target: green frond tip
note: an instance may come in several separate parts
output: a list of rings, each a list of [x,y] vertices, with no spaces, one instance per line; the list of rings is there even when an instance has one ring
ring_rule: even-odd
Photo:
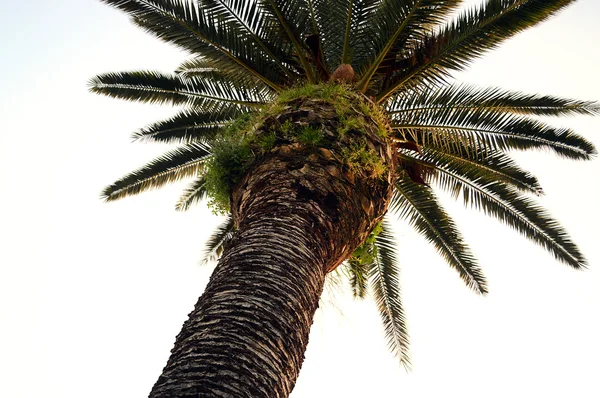
[[[217,261],[223,252],[225,246],[233,236],[235,229],[233,217],[229,214],[227,214],[224,221],[221,224],[214,232],[206,243],[200,263],[205,264],[212,262]]]
[[[193,205],[202,201],[207,198],[206,179],[205,175],[202,175],[192,182],[190,186],[186,188],[176,205],[176,211],[186,211]]]

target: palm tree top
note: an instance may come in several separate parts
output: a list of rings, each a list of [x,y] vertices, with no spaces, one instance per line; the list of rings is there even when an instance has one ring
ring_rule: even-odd
[[[180,211],[216,192],[226,176],[210,168],[223,153],[223,136],[252,134],[258,126],[247,120],[261,120],[291,98],[306,97],[310,94],[298,94],[298,88],[313,87],[310,95],[323,96],[324,87],[340,86],[328,100],[333,102],[353,91],[364,104],[381,112],[397,151],[399,169],[389,213],[408,220],[436,249],[472,290],[482,293],[487,291],[484,276],[452,219],[436,199],[435,189],[446,190],[466,204],[500,220],[549,251],[555,258],[577,269],[586,265],[585,259],[563,228],[532,198],[543,193],[538,180],[508,157],[512,150],[545,149],[565,158],[587,160],[597,153],[591,143],[568,128],[556,128],[541,120],[539,116],[598,115],[600,106],[594,102],[452,83],[451,73],[465,69],[475,60],[523,30],[535,26],[570,5],[575,0],[489,0],[465,10],[457,0],[101,0],[127,13],[134,23],[159,39],[182,48],[191,56],[172,74],[150,71],[105,73],[90,80],[91,91],[127,100],[178,105],[184,109],[168,119],[135,131],[134,140],[181,144],[177,148],[113,183],[103,191],[106,200],[115,200],[185,178],[195,178],[176,206]],[[397,284],[398,257],[389,228],[382,228],[360,254],[350,259],[347,269],[357,296],[363,295],[365,281],[370,280],[384,320],[390,346],[406,364],[407,335]],[[206,255],[211,258],[218,254],[234,226],[229,218],[209,243]],[[251,150],[243,167],[252,166]],[[235,141],[242,147],[248,143],[242,139]]]

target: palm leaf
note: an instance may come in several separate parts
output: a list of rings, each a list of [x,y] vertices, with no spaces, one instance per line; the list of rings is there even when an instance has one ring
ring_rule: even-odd
[[[453,22],[437,33],[424,38],[419,46],[408,56],[398,62],[396,70],[376,98],[378,103],[384,103],[397,89],[419,86],[423,87],[444,80],[450,70],[462,70],[484,53],[497,47],[505,40],[526,29],[538,24],[575,1],[573,0],[488,0],[484,5],[465,11]]]
[[[420,39],[435,26],[441,23],[454,10],[458,7],[462,0],[389,0],[383,2],[368,24],[367,34],[372,42],[371,51],[367,59],[371,60],[368,66],[358,66],[362,73],[362,78],[357,84],[357,89],[365,92],[374,75],[378,73],[388,74],[395,65],[395,61],[400,52],[411,46],[410,40]]]
[[[181,211],[186,211],[193,205],[207,198],[206,178],[203,174],[193,181],[189,187],[185,189],[182,195],[178,201],[176,205],[176,210]]]
[[[197,80],[203,82],[209,82],[217,84],[222,87],[228,88],[242,93],[242,96],[260,103],[270,102],[275,99],[275,92],[268,86],[251,78],[247,74],[231,73],[221,71],[213,67],[209,67],[210,63],[202,58],[193,58],[182,63],[176,71],[179,76],[192,80]]]
[[[352,0],[348,10],[346,24],[344,31],[344,42],[342,56],[342,63],[351,63],[357,71],[360,67],[366,65],[371,61],[371,57],[373,44],[371,34],[371,21],[383,2],[382,0]]]
[[[187,79],[181,76],[173,75],[167,75],[151,71],[138,71],[133,72],[109,73],[97,76],[90,81],[90,88],[92,92],[126,100],[153,103],[193,106],[197,109],[211,110],[225,103],[251,108],[255,108],[264,103],[263,98],[255,92],[245,90],[241,87],[236,87],[223,81],[209,80],[204,80],[196,78]]]
[[[303,35],[309,33],[316,33],[308,26],[311,24],[308,6],[306,0],[260,0],[263,10],[274,19],[278,21],[277,30],[274,30],[274,34],[286,37],[292,45],[308,83],[316,83],[315,72],[307,57],[308,53],[306,46],[304,44]]]
[[[451,150],[447,151],[426,146],[422,148],[424,152],[433,154],[437,157],[454,163],[464,170],[468,171],[471,179],[488,178],[486,179],[501,181],[523,192],[533,194],[538,196],[543,194],[543,190],[535,176],[519,167],[511,158],[504,154],[500,153],[486,153],[482,151],[471,155],[472,152],[467,150],[467,154]]]
[[[311,19],[314,19],[317,26],[317,30],[323,37],[322,43],[325,60],[329,70],[334,70],[338,65],[342,63],[342,51],[344,36],[344,31],[349,8],[354,0],[341,0],[337,1],[329,0],[312,0],[309,5],[311,10]]]
[[[282,48],[279,41],[276,43],[269,42],[267,37],[264,33],[266,26],[272,25],[277,22],[266,13],[262,12],[258,2],[255,0],[247,0],[243,1],[233,0],[203,0],[203,7],[212,19],[223,21],[227,26],[230,31],[234,32],[250,45],[254,45],[262,51],[267,58],[277,65],[281,72],[286,75],[289,82],[297,81],[297,72],[291,69],[289,64],[287,65],[283,62],[290,57]]]
[[[549,149],[566,158],[587,160],[597,153],[593,144],[569,129],[565,128],[554,128],[540,121],[520,116],[497,112],[473,112],[467,109],[451,109],[447,111],[433,111],[421,112],[417,115],[402,115],[402,120],[397,114],[392,124],[392,128],[398,132],[401,139],[411,139],[421,145],[431,144],[437,141],[457,144],[453,147],[458,147],[467,143],[472,143],[479,147],[486,148],[491,152],[499,150],[504,151],[514,149],[524,150],[529,149]]]
[[[457,196],[461,193],[465,204],[496,218],[545,249],[557,259],[575,268],[585,267],[586,261],[584,257],[557,220],[553,219],[543,208],[530,199],[520,194],[502,181],[495,180],[484,173],[473,172],[472,168],[445,156],[430,151],[417,161],[424,167],[430,168],[432,177],[439,186]]]
[[[131,16],[133,22],[148,32],[165,41],[174,44],[195,55],[204,57],[211,60],[220,71],[236,71],[240,73],[247,74],[278,91],[282,82],[277,67],[254,46],[248,46],[245,40],[223,24],[215,24],[210,15],[195,2],[184,0],[100,0],[107,4],[124,11]]]
[[[430,114],[447,113],[459,111],[471,112],[475,115],[487,114],[491,112],[541,116],[563,116],[579,114],[584,115],[600,115],[600,104],[590,101],[583,101],[544,95],[534,95],[508,91],[493,87],[487,88],[481,88],[465,84],[458,84],[417,92],[405,93],[401,92],[393,98],[388,107],[390,113],[396,120],[428,119]]]
[[[228,215],[225,220],[214,232],[206,243],[200,263],[205,264],[209,262],[217,261],[223,251],[224,247],[232,237],[234,230],[234,223],[232,215]]]
[[[362,299],[365,298],[370,271],[374,264],[365,264],[356,259],[351,257],[351,258],[347,260],[347,272],[350,278],[350,284],[353,297]]]
[[[178,142],[196,142],[205,143],[214,138],[217,133],[237,116],[243,113],[238,106],[228,106],[217,111],[209,112],[190,110],[185,110],[166,120],[154,123],[144,128],[139,130],[133,134],[133,139],[137,141],[150,142],[163,142],[167,143]]]
[[[376,237],[375,244],[377,251],[376,261],[371,269],[370,281],[373,294],[382,319],[389,349],[400,361],[405,368],[410,369],[409,340],[404,311],[402,305],[399,281],[399,265],[397,252],[394,241],[394,237],[389,226],[384,223],[382,232]]]
[[[390,205],[390,210],[406,220],[435,247],[437,251],[448,264],[458,272],[461,278],[470,289],[482,294],[488,293],[484,276],[475,259],[469,250],[455,224],[439,203],[431,189],[426,186],[418,184],[407,178],[401,178],[395,185],[396,190]]]
[[[196,176],[201,170],[206,160],[210,158],[211,154],[207,147],[199,143],[192,143],[171,151],[152,161],[145,166],[135,171],[128,174],[103,190],[103,196],[106,201],[111,201],[152,189],[158,188],[168,183],[179,181],[183,178]]]

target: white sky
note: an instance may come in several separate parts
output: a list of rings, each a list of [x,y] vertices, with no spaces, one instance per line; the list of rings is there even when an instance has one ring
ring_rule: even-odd
[[[0,396],[8,398],[35,397],[64,398],[145,398],[166,362],[176,334],[206,283],[210,270],[197,265],[204,241],[216,220],[202,207],[183,214],[173,210],[181,186],[109,204],[102,203],[98,195],[104,186],[165,150],[161,145],[131,145],[129,135],[135,129],[175,113],[173,109],[128,103],[87,93],[86,81],[97,73],[136,69],[173,70],[185,56],[133,27],[122,14],[93,0],[0,0],[0,87],[0,357]],[[373,302],[356,302],[342,295],[335,305],[325,303],[318,312],[304,368],[292,397],[463,397],[600,397],[600,251],[596,229],[600,222],[597,209],[599,160],[585,163],[563,160],[546,153],[524,154],[518,160],[538,175],[548,195],[541,200],[566,227],[587,256],[591,269],[578,273],[554,261],[549,254],[498,223],[454,205],[449,206],[487,274],[491,293],[483,299],[470,292],[424,241],[399,222],[403,293],[412,339],[413,372],[407,374],[388,353]],[[525,91],[600,100],[599,1],[581,0],[550,22],[517,37],[461,75],[464,81]],[[600,146],[600,118],[579,117],[555,122],[573,127]]]

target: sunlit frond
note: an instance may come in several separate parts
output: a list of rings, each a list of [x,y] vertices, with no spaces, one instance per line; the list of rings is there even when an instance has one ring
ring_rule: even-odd
[[[490,180],[495,180],[502,181],[520,191],[540,196],[544,192],[536,177],[529,172],[524,170],[519,166],[508,156],[500,152],[492,153],[472,148],[460,149],[456,150],[452,147],[445,145],[438,146],[432,145],[427,145],[422,148],[422,152],[431,153],[438,157],[454,162],[469,173],[471,179],[477,179],[484,176]],[[400,150],[405,155],[411,156],[410,151]]]
[[[458,111],[470,112],[474,115],[496,113],[510,113],[522,115],[547,116],[588,115],[600,115],[600,104],[596,102],[562,98],[554,96],[531,94],[509,91],[493,87],[483,88],[465,84],[456,84],[422,91],[402,92],[395,96],[389,104],[388,109],[391,115],[398,120],[428,119],[431,113],[450,113]]]
[[[152,71],[138,71],[132,72],[110,73],[99,75],[90,80],[90,91],[125,100],[153,103],[190,106],[199,109],[214,110],[226,104],[235,105],[245,108],[256,108],[265,103],[267,99],[263,92],[235,85],[224,79],[219,80],[215,79],[187,78],[176,75],[168,75]]]
[[[148,32],[165,41],[176,45],[196,56],[201,56],[212,61],[219,70],[226,71],[236,71],[240,73],[247,74],[271,87],[276,91],[280,90],[283,81],[276,64],[262,56],[261,50],[253,46],[247,45],[245,38],[222,26],[212,19],[210,14],[196,2],[181,0],[100,0],[127,13],[134,23]]]
[[[204,200],[207,196],[206,182],[206,178],[203,174],[194,180],[184,191],[182,195],[178,201],[176,205],[176,210],[181,211],[187,211],[191,206]]]
[[[264,103],[273,101],[276,97],[276,93],[268,86],[251,78],[247,75],[238,73],[225,72],[209,66],[211,63],[202,58],[193,58],[183,62],[175,72],[180,76],[192,80],[197,80],[203,82],[211,82],[220,86],[232,89],[248,99],[253,99],[255,102]]]
[[[370,51],[367,57],[369,65],[358,65],[362,76],[357,85],[357,89],[365,92],[376,73],[382,74],[384,78],[395,69],[397,57],[411,48],[415,40],[422,39],[425,34],[430,32],[433,27],[443,22],[448,15],[458,7],[462,0],[389,0],[383,2],[367,23],[365,31],[366,35],[370,41]]]
[[[498,112],[489,111],[473,112],[467,109],[452,109],[445,112],[425,111],[414,114],[395,115],[392,124],[392,128],[399,132],[399,137],[404,138],[409,137],[420,145],[435,145],[440,142],[456,147],[471,145],[482,148],[487,148],[488,152],[512,150],[548,149],[561,156],[568,158],[585,160],[589,159],[597,153],[593,144],[570,129],[553,127],[541,121],[521,116]]]
[[[486,52],[498,47],[505,40],[526,29],[536,25],[572,3],[575,0],[487,0],[484,5],[474,7],[461,13],[456,20],[436,33],[426,36],[418,46],[407,56],[397,62],[396,70],[376,97],[378,103],[384,103],[396,90],[412,88],[418,85],[423,88],[447,79],[450,71],[464,69]]]
[[[152,161],[145,166],[123,177],[104,189],[102,196],[106,201],[111,201],[152,189],[156,189],[168,183],[179,181],[183,178],[192,177],[196,176],[201,170],[205,162],[211,155],[207,147],[198,143],[192,143],[171,151]]]
[[[185,110],[166,120],[154,123],[135,132],[132,136],[134,140],[146,142],[166,142],[164,143],[197,142],[206,143],[216,135],[219,131],[236,117],[243,113],[238,106],[228,106],[212,112],[199,111],[193,110]]]
[[[217,261],[221,255],[227,242],[232,238],[234,230],[234,223],[232,215],[227,215],[224,221],[214,232],[206,243],[201,260],[201,264]]]

